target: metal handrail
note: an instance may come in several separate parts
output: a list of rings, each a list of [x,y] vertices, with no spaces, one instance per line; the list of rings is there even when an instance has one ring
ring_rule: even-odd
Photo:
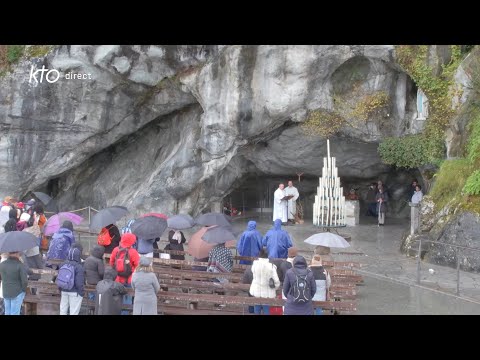
[[[413,240],[419,242],[417,260],[417,284],[420,284],[421,280],[420,278],[421,264],[420,262],[421,258],[422,241],[431,243],[436,244],[440,244],[446,246],[450,246],[455,248],[456,262],[457,280],[456,295],[459,296],[460,294],[460,262],[459,258],[458,249],[462,249],[474,251],[480,251],[480,248],[469,247],[465,246],[452,244],[431,240],[422,240],[421,238]]]

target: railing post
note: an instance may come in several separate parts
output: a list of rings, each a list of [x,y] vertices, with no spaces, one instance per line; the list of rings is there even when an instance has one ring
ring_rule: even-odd
[[[460,264],[459,249],[456,250],[457,268],[457,286],[456,293],[458,297],[460,294],[459,286],[460,276],[460,272],[459,274],[460,268]]]
[[[419,245],[418,252],[417,257],[418,255],[417,262],[417,284],[420,284],[420,279],[421,275],[420,274],[421,266],[420,262],[421,258],[421,245],[422,241],[420,237],[419,241]]]
[[[244,191],[242,191],[242,215],[246,214],[245,213],[245,202],[244,195]]]

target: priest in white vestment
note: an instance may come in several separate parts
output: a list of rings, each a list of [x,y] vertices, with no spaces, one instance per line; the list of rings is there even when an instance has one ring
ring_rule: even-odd
[[[280,219],[283,223],[287,223],[288,219],[287,214],[287,201],[281,199],[285,197],[284,183],[280,184],[278,188],[274,193],[273,216],[273,221],[277,220],[275,219]]]
[[[299,193],[297,188],[293,186],[293,182],[292,181],[288,181],[288,185],[285,189],[285,194],[288,195],[293,195],[293,198],[289,199],[287,205],[287,215],[288,219],[295,223],[296,205],[296,201],[299,197]]]

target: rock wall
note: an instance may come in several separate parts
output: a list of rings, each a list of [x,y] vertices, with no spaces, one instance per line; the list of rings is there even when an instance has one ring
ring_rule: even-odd
[[[335,95],[352,96],[352,86],[368,92],[385,91],[391,98],[383,117],[352,127],[345,127],[332,142],[340,167],[340,176],[369,180],[392,170],[382,164],[376,150],[378,142],[385,136],[411,133],[414,110],[414,95],[412,81],[395,63],[393,46],[238,46],[131,46],[106,45],[102,46],[60,46],[43,58],[19,62],[13,73],[0,80],[0,193],[22,196],[30,190],[50,189],[64,207],[91,205],[101,207],[114,204],[131,207],[133,211],[158,210],[168,213],[184,210],[196,215],[212,202],[220,200],[248,173],[291,176],[296,168],[318,177],[325,150],[324,139],[309,137],[298,127],[311,109],[335,109]],[[31,66],[38,70],[43,66],[60,71],[61,77],[56,83],[29,83]],[[91,74],[91,80],[65,80],[64,75],[70,72]]]

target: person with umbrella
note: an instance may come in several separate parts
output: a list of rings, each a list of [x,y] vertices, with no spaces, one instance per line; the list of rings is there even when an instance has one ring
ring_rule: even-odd
[[[104,246],[105,250],[104,251],[105,254],[111,254],[114,248],[118,247],[120,243],[121,237],[120,232],[118,228],[115,224],[110,224],[103,228],[102,227],[101,234],[103,230],[104,231],[108,231],[108,234],[111,239],[111,241],[109,245]]]
[[[281,258],[286,259],[288,254],[288,249],[293,246],[290,236],[286,231],[281,228],[282,224],[282,219],[276,219],[273,228],[269,230],[265,236],[262,240],[262,246],[267,248],[269,258]]]
[[[159,214],[151,213],[151,215],[143,216],[135,221],[131,227],[131,232],[137,236],[137,250],[140,256],[145,256],[151,258],[153,258],[154,243],[159,240],[159,236],[160,237],[167,227],[167,221],[163,214]]]
[[[247,227],[246,231],[244,231],[240,238],[237,245],[237,249],[240,256],[256,257],[259,253],[262,247],[262,236],[258,230],[256,230],[256,221],[249,221]],[[240,264],[251,265],[253,261],[245,260],[240,260]]]
[[[71,221],[66,220],[63,223],[61,228],[57,232],[53,234],[46,257],[47,261],[46,267],[58,267],[48,262],[48,260],[53,259],[57,259],[66,260],[68,256],[68,252],[70,248],[75,242],[75,237],[73,233],[73,225]]]
[[[101,230],[97,240],[98,244],[105,247],[105,254],[109,254],[113,252],[113,249],[117,247],[121,240],[119,228],[114,224],[128,213],[128,208],[121,206],[111,206],[101,210],[92,217],[89,228],[91,232]]]
[[[169,230],[168,237],[169,242],[170,243],[165,246],[164,250],[169,250],[184,251],[184,249],[183,245],[186,241],[186,239],[182,231]],[[170,258],[176,260],[185,260],[185,255],[180,255],[172,254],[171,253]]]
[[[27,270],[25,266],[20,260],[21,254],[20,252],[9,252],[7,260],[0,263],[0,278],[2,285],[3,295],[5,307],[5,315],[20,315],[21,306],[26,293],[28,281]]]

